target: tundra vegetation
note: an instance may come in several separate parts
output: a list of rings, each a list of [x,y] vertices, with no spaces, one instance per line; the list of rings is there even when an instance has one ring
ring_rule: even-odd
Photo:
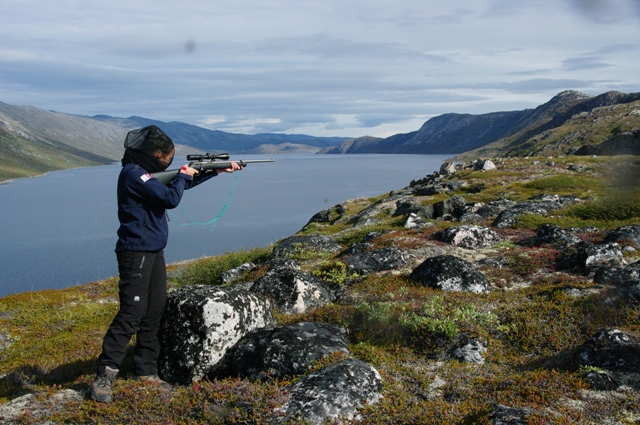
[[[426,287],[409,278],[412,270],[424,259],[428,248],[444,246],[434,235],[447,227],[460,225],[454,221],[427,219],[428,225],[415,230],[404,227],[405,220],[382,208],[370,226],[356,226],[349,218],[385,197],[344,201],[341,215],[334,212],[325,223],[310,223],[298,233],[330,235],[345,248],[375,231],[382,235],[369,242],[372,248],[397,247],[411,253],[412,259],[406,267],[366,275],[351,272],[340,253],[331,254],[300,250],[291,255],[306,272],[324,280],[343,293],[337,302],[300,314],[274,313],[279,324],[314,321],[338,324],[349,330],[351,357],[370,363],[382,374],[383,397],[375,404],[362,407],[360,424],[490,424],[494,404],[535,409],[524,424],[634,424],[640,421],[640,387],[628,384],[611,391],[594,391],[584,376],[594,368],[579,366],[575,359],[577,348],[602,328],[613,328],[640,337],[639,305],[633,302],[612,302],[606,287],[596,284],[590,275],[557,267],[563,256],[554,246],[534,244],[535,230],[543,224],[555,224],[563,229],[588,228],[580,237],[591,242],[602,241],[607,231],[629,224],[640,224],[640,199],[636,176],[640,175],[640,162],[637,157],[564,157],[556,158],[515,158],[493,159],[499,169],[485,172],[463,169],[448,177],[465,182],[457,191],[420,198],[423,206],[460,194],[468,202],[488,202],[500,199],[519,201],[541,194],[573,195],[581,201],[547,215],[525,214],[513,226],[497,230],[505,240],[491,247],[469,253],[474,259],[495,258],[501,264],[475,262],[491,284],[489,293],[450,292]],[[113,404],[100,404],[77,397],[64,398],[57,395],[84,391],[91,383],[104,332],[118,308],[117,277],[97,282],[60,290],[21,293],[0,299],[0,404],[30,393],[34,396],[13,421],[18,424],[62,423],[75,424],[186,424],[269,423],[275,408],[282,402],[284,387],[302,377],[296,376],[255,382],[237,378],[203,380],[186,386],[176,385],[169,393],[147,387],[130,379],[134,369],[129,355],[114,386],[115,400]],[[272,247],[262,247],[169,266],[170,289],[193,284],[219,285],[221,273],[248,262],[258,265],[240,279],[254,282],[265,272],[261,267],[269,258]],[[463,335],[485,341],[484,363],[465,363],[442,355],[451,342]],[[343,353],[324,358],[309,368],[308,374],[343,359]],[[639,251],[621,241],[628,264],[640,259]],[[491,227],[491,220],[478,224]]]

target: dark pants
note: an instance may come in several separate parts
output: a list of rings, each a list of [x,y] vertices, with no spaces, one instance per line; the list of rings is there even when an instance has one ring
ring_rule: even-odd
[[[135,374],[141,376],[157,374],[157,363],[160,347],[157,335],[167,296],[166,283],[166,267],[163,251],[155,253],[143,252],[116,252],[118,262],[120,279],[119,288],[120,309],[111,324],[103,340],[102,354],[99,356],[98,373],[103,373],[105,366],[118,370],[126,354],[126,347],[133,335],[137,334],[134,357],[135,369]]]

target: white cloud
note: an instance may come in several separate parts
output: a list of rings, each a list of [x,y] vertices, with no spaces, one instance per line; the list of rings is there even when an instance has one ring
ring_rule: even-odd
[[[385,135],[415,131],[429,117],[449,112],[479,113],[535,107],[566,88],[597,94],[609,90],[640,91],[640,78],[637,72],[640,29],[640,3],[636,0],[452,0],[445,2],[430,0],[326,0],[318,3],[287,0],[149,1],[84,1],[4,0],[0,23],[0,101],[86,115],[140,116],[167,121],[182,121],[214,129],[252,133],[268,131],[342,136]]]

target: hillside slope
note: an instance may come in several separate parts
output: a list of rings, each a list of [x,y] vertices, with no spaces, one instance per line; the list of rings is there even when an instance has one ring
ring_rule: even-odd
[[[369,153],[458,154],[458,159],[501,156],[519,156],[541,154],[567,154],[571,149],[576,150],[578,145],[594,145],[612,138],[621,133],[640,129],[640,117],[632,111],[638,110],[637,103],[640,99],[640,93],[625,94],[618,92],[608,92],[598,96],[593,96],[569,90],[560,93],[538,108],[519,111],[497,112],[477,115],[449,113],[431,118],[416,132],[396,135],[383,139],[364,137],[346,142],[339,146],[321,151],[321,153]],[[573,117],[585,118],[581,122]],[[562,133],[561,138],[551,136]],[[605,113],[607,118],[600,117]]]

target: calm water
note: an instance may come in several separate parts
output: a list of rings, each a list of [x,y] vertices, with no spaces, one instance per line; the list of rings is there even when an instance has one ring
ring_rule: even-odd
[[[224,174],[185,193],[179,210],[173,210],[177,217],[170,215],[170,237],[165,253],[168,263],[267,245],[293,234],[302,228],[315,213],[349,199],[375,196],[407,186],[411,180],[438,170],[447,155],[244,155],[235,159],[275,159],[276,163],[252,164],[237,174]],[[52,172],[43,177],[17,180],[0,186],[0,232],[3,242],[0,246],[0,297],[14,293],[62,288],[94,281],[118,275],[114,251],[117,230],[116,183],[120,166],[113,165]],[[222,211],[228,198],[228,203],[223,215],[214,225],[205,226],[189,224],[190,217],[201,222],[208,222]],[[185,163],[177,158],[174,165]],[[229,197],[236,175],[234,191]]]

